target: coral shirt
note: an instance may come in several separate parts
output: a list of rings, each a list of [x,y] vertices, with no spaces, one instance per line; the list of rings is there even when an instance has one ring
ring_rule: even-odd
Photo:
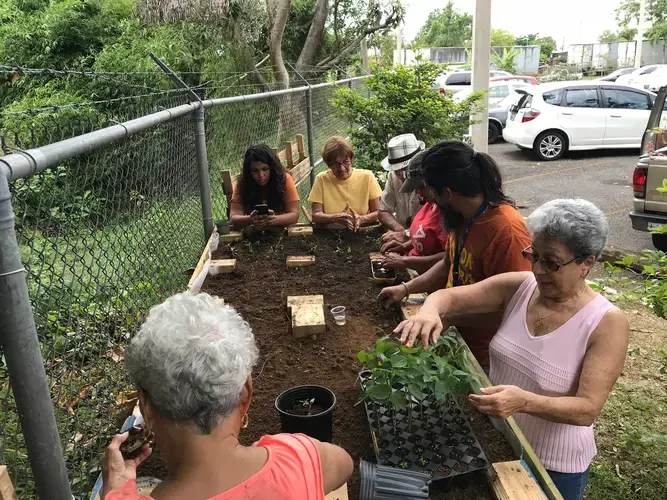
[[[437,254],[443,252],[443,247],[441,239],[442,226],[441,221],[440,212],[437,206],[433,203],[425,203],[415,216],[410,227],[410,237],[414,248],[408,254],[412,256],[428,256]]]
[[[285,173],[285,195],[284,200],[285,206],[296,201],[300,200],[296,186],[292,177],[289,173]],[[238,189],[238,183],[236,183],[233,189],[232,202],[241,205],[243,204],[242,196]],[[263,188],[263,202],[268,203],[266,187]],[[273,206],[268,208],[273,209]]]
[[[232,488],[213,497],[209,500],[325,500],[320,458],[317,446],[312,439],[302,434],[279,434],[265,436],[252,445],[265,447],[269,455],[266,464],[256,473],[248,479]],[[126,483],[121,490],[109,492],[104,500],[152,500],[150,496],[138,496],[136,482],[132,480]]]

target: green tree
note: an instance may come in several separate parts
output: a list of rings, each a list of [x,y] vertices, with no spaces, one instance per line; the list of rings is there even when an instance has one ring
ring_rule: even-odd
[[[394,51],[396,47],[396,38],[394,34],[390,33],[386,33],[384,34],[376,34],[371,37],[368,44],[369,48],[373,50],[376,63],[384,65],[393,65]]]
[[[349,130],[355,149],[355,161],[359,166],[373,170],[380,170],[380,162],[386,155],[386,145],[390,138],[401,133],[412,132],[429,147],[440,140],[456,139],[460,140],[468,127],[468,118],[475,109],[480,96],[477,92],[459,104],[453,102],[451,96],[440,94],[431,90],[436,78],[441,73],[441,66],[429,62],[409,67],[385,68],[375,67],[373,74],[366,80],[371,96],[365,97],[345,87],[338,90],[333,103],[343,117],[356,125]]]
[[[458,11],[454,6],[453,2],[450,0],[447,4],[444,9],[436,9],[430,13],[426,22],[421,28],[414,42],[423,47],[460,47],[464,46],[465,42],[472,39],[472,15],[467,13]]]
[[[515,37],[511,33],[506,30],[500,29],[491,29],[491,47],[510,47],[515,45]]]
[[[619,37],[618,33],[611,30],[604,30],[599,37],[599,42],[604,43],[608,43],[617,42],[619,41]]]
[[[663,40],[667,39],[667,0],[647,0],[646,5],[646,16],[645,20],[650,26],[645,32],[645,38],[654,41]],[[639,23],[640,3],[638,0],[624,0],[622,4],[616,9],[616,19],[619,26],[622,30],[634,29],[632,38],[622,37],[627,40],[633,39],[636,34],[636,29],[633,28]],[[623,34],[628,36],[631,32],[627,31]]]
[[[535,44],[540,46],[540,61],[543,63],[550,59],[553,53],[556,49],[557,45],[556,41],[550,36],[546,36],[544,37],[539,37],[535,40]]]
[[[532,33],[534,34],[529,34],[521,36],[516,38],[514,43],[518,46],[524,46],[533,45],[537,44],[535,43],[538,37],[538,33]]]

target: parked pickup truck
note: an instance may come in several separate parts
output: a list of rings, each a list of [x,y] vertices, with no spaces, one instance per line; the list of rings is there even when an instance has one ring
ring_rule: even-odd
[[[663,187],[663,180],[667,178],[667,107],[666,103],[667,93],[667,86],[660,89],[656,97],[647,125],[642,142],[640,157],[633,174],[633,210],[630,214],[632,226],[635,230],[652,232],[653,245],[659,250],[667,252],[667,232],[658,232],[662,226],[667,226],[667,193],[663,193],[657,190]]]

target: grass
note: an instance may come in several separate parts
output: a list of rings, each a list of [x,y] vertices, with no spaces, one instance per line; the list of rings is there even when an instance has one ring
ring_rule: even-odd
[[[596,441],[598,448],[598,455],[591,468],[590,480],[586,493],[586,500],[664,500],[667,496],[667,443],[656,436],[667,434],[667,376],[660,372],[664,362],[660,358],[660,353],[667,350],[667,321],[660,319],[635,300],[625,298],[617,303],[628,315],[631,327],[631,336],[625,367],[596,423]],[[633,296],[633,280],[615,279],[614,285],[619,297]]]

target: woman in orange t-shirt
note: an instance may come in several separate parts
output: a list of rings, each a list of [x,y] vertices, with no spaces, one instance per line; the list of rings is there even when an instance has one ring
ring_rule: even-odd
[[[276,226],[287,226],[298,222],[299,214],[299,198],[296,187],[291,175],[285,169],[281,162],[267,145],[261,144],[248,148],[244,156],[243,169],[237,183],[234,188],[230,210],[230,216],[232,224],[237,227],[253,226],[257,227]],[[267,213],[262,213],[256,208],[260,205],[268,205]]]
[[[140,410],[150,439],[136,458],[124,460],[119,447],[129,438],[127,433],[115,435],[102,461],[103,477],[102,500],[135,500],[141,498],[160,500],[182,499],[195,500],[213,499],[218,500],[324,500],[325,495],[344,484],[353,471],[353,460],[342,448],[299,434],[266,435],[251,446],[240,445],[239,434],[248,424],[248,411],[253,391],[251,372],[258,358],[258,351],[250,327],[232,307],[218,304],[214,298],[205,293],[193,294],[186,292],[173,296],[151,310],[149,316],[125,352],[125,365],[138,390]],[[152,442],[158,446],[168,470],[168,476],[146,498],[138,495],[136,481],[136,467],[150,455]]]

